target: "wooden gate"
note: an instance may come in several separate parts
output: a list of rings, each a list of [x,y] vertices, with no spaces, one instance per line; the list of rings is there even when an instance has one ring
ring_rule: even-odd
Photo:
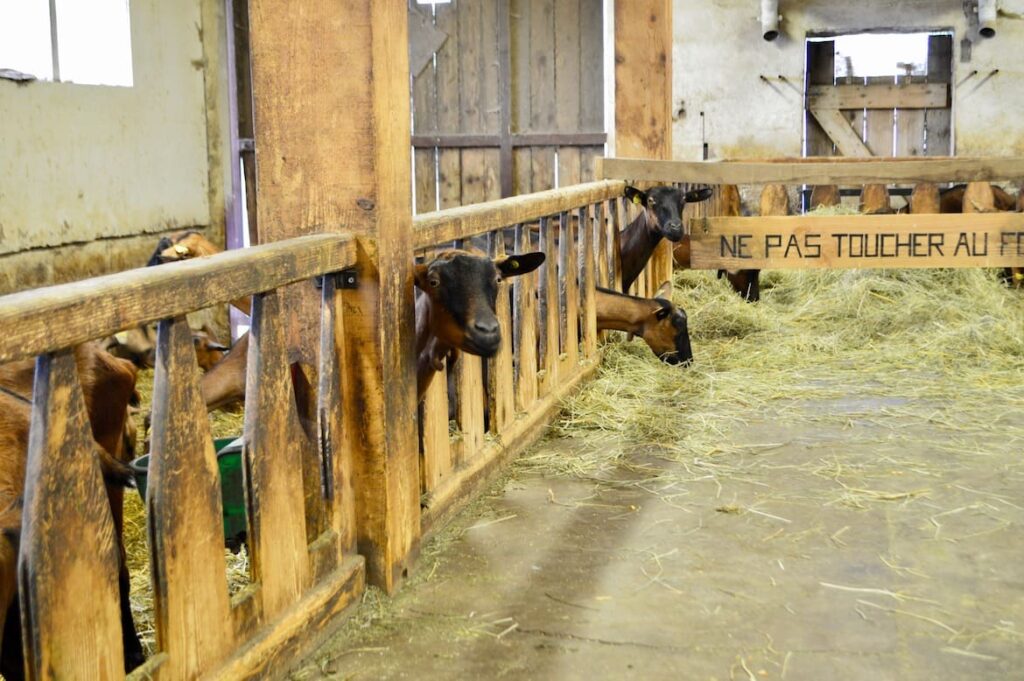
[[[429,5],[410,0],[410,14],[415,206],[418,213],[576,184],[594,179],[594,158],[602,155],[606,136],[604,126],[602,0],[455,0],[447,4]]]

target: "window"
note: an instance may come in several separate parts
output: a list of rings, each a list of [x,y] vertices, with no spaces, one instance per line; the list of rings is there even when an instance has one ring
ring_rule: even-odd
[[[133,86],[129,0],[0,0],[0,11],[5,16],[0,25],[0,69],[9,69],[31,75],[37,79],[90,85]]]
[[[927,71],[929,33],[901,34],[884,34],[866,33],[853,35],[838,36],[834,39],[835,45],[835,75],[837,79],[851,77],[909,76],[926,75]]]

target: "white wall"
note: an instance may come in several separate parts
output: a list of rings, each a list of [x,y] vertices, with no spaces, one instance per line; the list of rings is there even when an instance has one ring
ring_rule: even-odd
[[[156,243],[156,235],[181,228],[210,229],[214,240],[223,240],[225,179],[226,113],[222,54],[223,12],[220,0],[132,0],[130,8],[134,87],[110,87],[36,81],[24,85],[0,79],[0,279],[0,293],[143,265]]]
[[[927,30],[950,29],[954,31],[953,79],[954,84],[954,125],[955,153],[959,155],[1024,155],[1024,27],[1024,0],[1000,0],[996,38],[974,41],[971,62],[960,63],[960,40],[967,34],[968,25],[961,0],[896,0],[882,3],[845,0],[780,0],[782,35],[772,43],[761,39],[758,0],[674,0],[673,107],[674,116],[673,143],[675,159],[694,160],[701,159],[701,111],[705,111],[705,135],[711,158],[730,159],[801,156],[805,38],[809,34],[855,32],[868,29]],[[982,84],[982,78],[995,68],[1000,72]],[[769,85],[758,78],[762,74],[772,79]],[[980,74],[964,80],[973,69]],[[782,74],[788,82],[776,80]]]

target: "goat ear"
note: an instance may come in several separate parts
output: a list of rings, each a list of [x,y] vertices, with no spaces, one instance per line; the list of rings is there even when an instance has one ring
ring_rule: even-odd
[[[672,284],[671,282],[664,282],[657,290],[652,297],[655,298],[662,298],[667,300],[671,300]]]
[[[631,186],[626,186],[624,192],[625,198],[635,204],[640,205],[646,204],[647,198],[647,193]]]
[[[525,254],[516,254],[510,255],[502,260],[495,262],[496,267],[501,273],[503,277],[511,277],[529,273],[537,269],[545,260],[545,254],[541,252],[534,252]]]
[[[414,267],[414,279],[415,285],[425,292],[430,290],[427,281],[428,266],[425,264],[416,264]]]
[[[695,203],[704,201],[710,198],[714,191],[709,187],[688,191],[685,195],[685,203]]]

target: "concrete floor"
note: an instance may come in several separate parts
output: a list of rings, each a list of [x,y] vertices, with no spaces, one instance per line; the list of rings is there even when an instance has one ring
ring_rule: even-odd
[[[713,457],[682,463],[627,449],[631,466],[596,480],[546,478],[534,472],[518,472],[469,510],[423,554],[416,574],[393,601],[371,594],[340,633],[293,673],[293,678],[396,679],[816,679],[1024,679],[1024,542],[1019,532],[1024,516],[1024,460],[1020,446],[989,428],[936,438],[936,426],[922,419],[873,420],[873,414],[891,414],[900,401],[852,398],[787,405],[787,413],[801,412],[800,425],[789,426],[768,412],[730,435],[748,451],[720,466]],[[571,457],[579,444],[563,440],[541,444],[551,456]],[[815,413],[829,413],[830,419],[814,424]]]

